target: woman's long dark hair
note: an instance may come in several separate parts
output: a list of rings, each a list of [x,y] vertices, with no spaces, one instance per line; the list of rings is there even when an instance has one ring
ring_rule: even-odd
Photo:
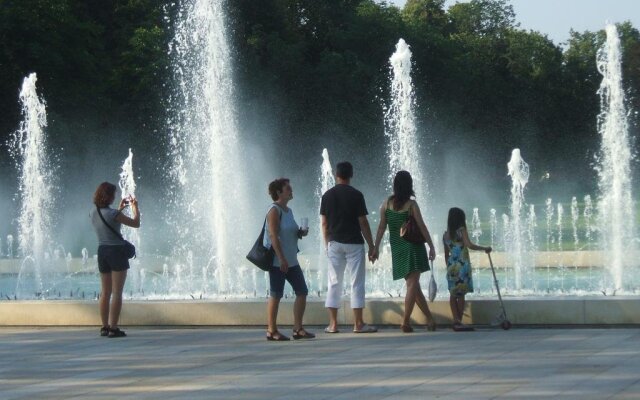
[[[466,217],[464,212],[462,209],[455,207],[449,209],[447,224],[447,229],[450,239],[453,240],[455,239],[455,233],[460,227],[464,227],[466,230]]]
[[[409,172],[402,170],[397,172],[394,178],[393,185],[393,206],[395,210],[400,210],[405,203],[410,200],[412,196],[415,196],[415,193],[413,189],[413,183],[412,178]]]

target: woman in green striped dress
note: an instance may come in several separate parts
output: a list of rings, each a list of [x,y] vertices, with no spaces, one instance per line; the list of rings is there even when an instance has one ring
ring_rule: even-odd
[[[399,171],[394,178],[393,187],[393,195],[384,201],[380,209],[380,222],[377,232],[372,262],[378,258],[381,240],[387,227],[389,228],[389,235],[392,257],[393,280],[404,278],[406,283],[407,289],[403,322],[400,328],[403,332],[408,333],[413,331],[411,324],[411,314],[416,303],[426,317],[428,330],[432,331],[436,329],[435,322],[431,314],[425,297],[422,291],[419,280],[421,273],[430,270],[428,260],[435,260],[435,249],[428,230],[424,222],[417,202],[413,199],[415,195],[411,175],[406,171]],[[417,244],[407,241],[400,236],[400,229],[410,215],[414,217],[421,232],[430,248],[428,256],[424,243]]]

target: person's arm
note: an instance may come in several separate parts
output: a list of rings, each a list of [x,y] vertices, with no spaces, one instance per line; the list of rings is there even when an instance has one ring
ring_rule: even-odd
[[[493,249],[489,246],[486,247],[477,245],[470,241],[466,228],[462,228],[462,236],[463,242],[465,246],[466,247],[472,250],[478,250],[485,251],[488,255],[492,250]]]
[[[280,262],[280,270],[285,273],[288,271],[288,260],[285,258],[279,238],[280,216],[277,207],[272,207],[267,214],[267,222],[269,229],[269,235],[272,246],[274,250],[275,254]]]
[[[327,218],[325,215],[321,215],[321,221],[322,233],[325,250],[327,249],[328,245],[328,223]]]
[[[120,223],[133,228],[140,228],[140,213],[137,199],[132,197],[129,201],[133,215],[133,218],[128,217],[128,216],[121,212],[120,212],[115,216],[115,220]],[[118,210],[121,211],[125,208],[126,204],[126,200],[122,199],[119,206]]]
[[[413,201],[413,204],[410,205],[412,214],[416,221],[421,232],[430,248],[429,253],[429,259],[434,260],[436,255],[435,248],[432,239],[424,221],[421,214],[420,209],[417,202]]]
[[[373,243],[371,229],[366,215],[358,217],[358,220],[361,232],[364,238],[367,243],[369,249],[368,254],[370,260],[373,259],[375,248]]]
[[[380,219],[379,224],[376,235],[374,246],[374,259],[377,259],[379,255],[379,248],[385,231],[387,226],[386,215],[386,209],[388,206],[388,199],[382,202],[382,204],[379,211],[380,215]]]
[[[445,267],[446,269],[448,266],[448,261],[450,253],[449,248],[445,241],[448,235],[446,234],[444,235],[443,236],[444,254],[445,255],[444,259]]]

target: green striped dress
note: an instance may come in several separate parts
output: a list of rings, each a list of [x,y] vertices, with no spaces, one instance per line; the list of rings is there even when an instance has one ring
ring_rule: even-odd
[[[385,214],[389,230],[389,234],[392,257],[392,265],[393,279],[396,280],[406,277],[410,272],[417,271],[424,272],[429,270],[428,259],[425,244],[417,244],[409,242],[400,237],[399,233],[402,225],[407,219],[409,214],[408,210],[399,212],[391,209],[387,207]]]

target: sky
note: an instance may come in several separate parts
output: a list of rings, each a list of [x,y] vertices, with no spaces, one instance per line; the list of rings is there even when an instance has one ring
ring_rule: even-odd
[[[568,40],[570,28],[581,33],[586,30],[593,31],[603,29],[607,21],[615,23],[622,22],[627,20],[631,21],[634,27],[640,28],[640,0],[510,0],[516,14],[516,19],[520,24],[520,28],[527,30],[535,30],[547,35],[554,43],[559,44]],[[458,2],[467,2],[464,0],[446,0],[445,9]],[[407,0],[389,0],[401,8]]]

